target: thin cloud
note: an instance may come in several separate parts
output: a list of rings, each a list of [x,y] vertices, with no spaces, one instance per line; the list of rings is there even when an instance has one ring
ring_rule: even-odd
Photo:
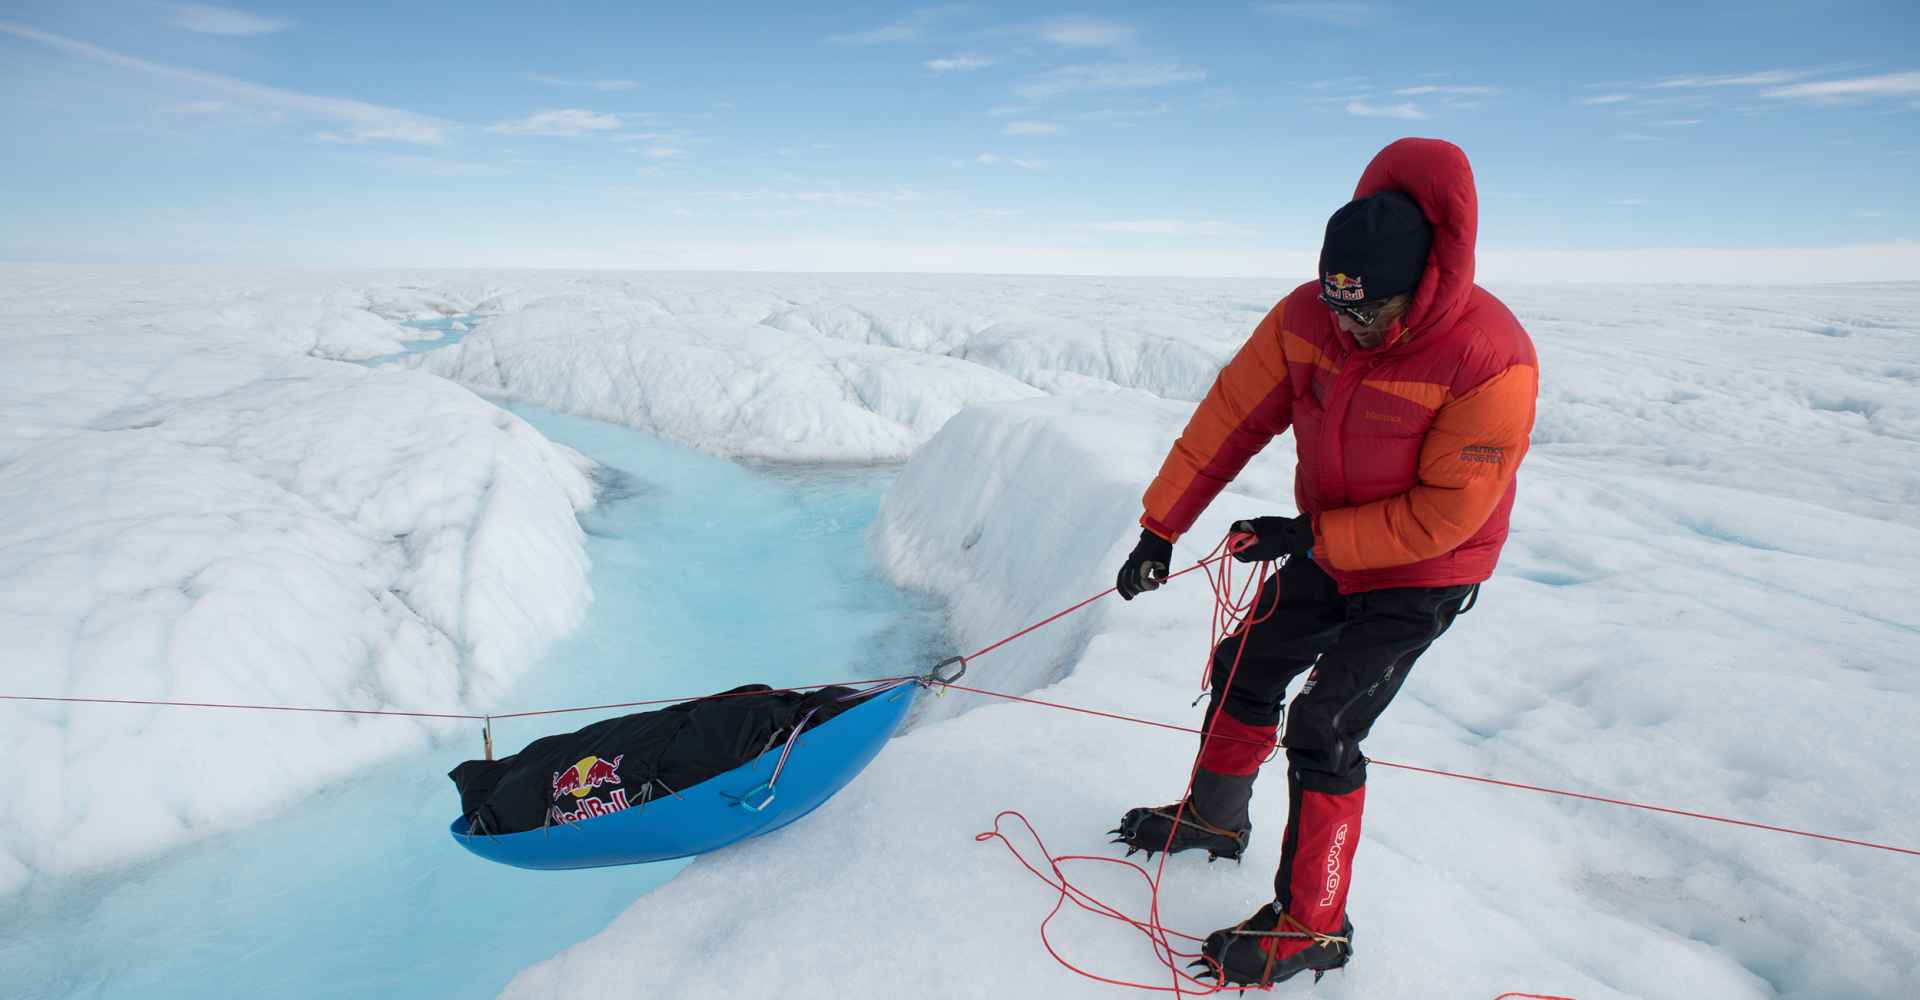
[[[1011,136],[1038,136],[1058,134],[1061,130],[1057,124],[1046,122],[1023,120],[1009,121],[1004,129],[1004,134]]]
[[[791,197],[801,202],[860,207],[879,207],[916,201],[921,197],[917,192],[907,189],[897,189],[888,192],[808,191],[796,192]]]
[[[1699,93],[1687,93],[1650,96],[1637,98],[1635,103],[1644,109],[1673,108],[1703,108],[1716,106],[1715,96]]]
[[[1267,14],[1304,20],[1325,25],[1347,28],[1363,28],[1377,25],[1391,16],[1393,11],[1384,5],[1365,3],[1348,4],[1336,3],[1284,2],[1257,4],[1255,9]]]
[[[1089,17],[1058,17],[1028,25],[1021,32],[1054,44],[1069,47],[1106,48],[1120,47],[1133,43],[1138,29],[1124,23]]]
[[[972,55],[957,55],[929,60],[924,63],[925,68],[936,73],[965,72],[985,68],[992,65],[992,60]]]
[[[656,169],[672,166],[690,158],[694,149],[708,140],[700,134],[675,130],[604,133],[605,141],[623,149],[627,153],[640,156],[651,162]],[[776,155],[788,158],[797,152],[790,147],[775,150]]]
[[[1392,93],[1398,96],[1446,95],[1451,96],[1486,96],[1497,95],[1502,92],[1497,88],[1486,86],[1419,85],[1396,90]]]
[[[291,21],[264,17],[235,9],[203,4],[172,5],[167,21],[174,26],[193,32],[226,36],[250,36],[273,33],[291,26]]]
[[[332,121],[346,127],[343,131],[321,133],[324,140],[351,143],[390,141],[433,146],[444,142],[450,125],[432,117],[354,100],[305,94],[257,84],[213,74],[151,62],[63,36],[0,22],[0,32],[71,54],[125,69],[191,83],[258,105]]]
[[[1680,127],[1697,125],[1702,123],[1703,119],[1693,118],[1688,119],[1672,119],[1659,121],[1656,124],[1663,126],[1674,127]]]
[[[1015,88],[1015,93],[1028,100],[1044,100],[1074,93],[1155,88],[1205,79],[1205,72],[1172,64],[1118,64],[1074,65],[1060,67],[1035,76]]]
[[[248,103],[241,103],[220,99],[170,102],[152,109],[148,124],[162,129],[188,127],[202,130],[197,134],[205,134],[204,130],[217,129],[228,131],[287,124],[288,116],[285,111]]]
[[[1231,223],[1214,220],[1190,220],[1166,218],[1144,218],[1139,219],[1115,220],[1091,224],[1091,228],[1099,231],[1140,235],[1165,236],[1190,236],[1213,237],[1243,234],[1247,228]]]
[[[1233,89],[1226,87],[1208,89],[1199,96],[1199,107],[1209,110],[1224,110],[1235,106],[1240,102]]]
[[[442,156],[413,153],[342,152],[333,155],[348,161],[372,166],[378,169],[432,177],[498,177],[513,174],[513,168],[507,164],[475,161],[453,160]]]
[[[499,123],[489,127],[489,131],[504,134],[573,137],[614,132],[624,127],[620,116],[576,108],[541,111],[519,120]]]
[[[1578,99],[1577,103],[1584,105],[1605,105],[1629,102],[1634,99],[1632,95],[1617,93],[1611,93]]]
[[[1377,105],[1364,100],[1353,100],[1346,103],[1344,109],[1348,114],[1364,117],[1374,117],[1407,120],[1423,120],[1430,117],[1411,101],[1392,105]]]
[[[1783,70],[1770,70],[1738,74],[1676,77],[1661,81],[1651,85],[1656,88],[1699,88],[1741,86],[1771,86],[1803,79],[1811,74],[1805,71]]]
[[[184,115],[202,115],[219,114],[228,110],[229,106],[227,102],[218,100],[201,100],[172,105],[161,110],[166,113]]]
[[[1371,83],[1367,76],[1352,75],[1343,77],[1314,81],[1309,86],[1310,90],[1323,92],[1333,90],[1351,91],[1357,89],[1367,89]]]
[[[1887,96],[1902,96],[1920,94],[1920,72],[1902,72],[1868,77],[1802,83],[1763,90],[1761,96],[1770,98],[1824,100],[1860,97]]]
[[[752,190],[715,192],[702,198],[712,197],[738,203],[776,202],[847,209],[888,209],[918,201],[922,198],[918,192],[903,188],[890,191],[828,190],[790,190],[761,188]]]
[[[1161,116],[1170,113],[1174,106],[1166,102],[1158,102],[1150,105],[1105,107],[1073,115],[1073,120],[1092,123],[1129,124],[1144,118]]]
[[[970,162],[975,164],[989,166],[1006,165],[1029,170],[1043,169],[1047,165],[1046,161],[1034,160],[1012,157],[989,153],[981,153]]]
[[[951,5],[916,10],[904,18],[872,29],[828,36],[826,40],[833,44],[856,45],[878,45],[913,41],[925,37],[933,27],[943,20],[966,10],[965,6]]]
[[[559,77],[533,72],[521,73],[522,78],[531,82],[552,86],[588,88],[608,92],[628,91],[638,87],[638,81],[622,79],[588,79]]]

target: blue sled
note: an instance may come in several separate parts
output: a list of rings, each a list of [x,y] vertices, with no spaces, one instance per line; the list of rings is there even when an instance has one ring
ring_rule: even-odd
[[[921,685],[909,682],[881,693],[804,732],[798,738],[774,788],[767,787],[784,748],[776,745],[749,763],[685,789],[620,812],[542,829],[502,835],[471,834],[465,815],[451,823],[451,835],[470,852],[488,860],[526,869],[578,869],[661,861],[697,855],[783,827],[815,809],[860,774],[897,730]]]

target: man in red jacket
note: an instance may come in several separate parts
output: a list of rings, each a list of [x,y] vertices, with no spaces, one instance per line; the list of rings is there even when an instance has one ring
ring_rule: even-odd
[[[1220,374],[1145,493],[1140,541],[1118,575],[1118,589],[1127,600],[1158,586],[1172,560],[1172,545],[1257,452],[1291,427],[1298,452],[1295,517],[1260,517],[1234,525],[1257,539],[1237,559],[1286,559],[1258,596],[1252,621],[1213,652],[1212,693],[1191,792],[1183,803],[1128,811],[1115,833],[1134,850],[1207,850],[1212,856],[1240,857],[1252,828],[1247,807],[1258,768],[1278,743],[1286,747],[1290,802],[1272,905],[1206,939],[1203,964],[1225,984],[1262,985],[1345,965],[1354,932],[1345,912],[1363,810],[1366,761],[1359,746],[1423,652],[1466,606],[1499,557],[1533,420],[1539,373],[1532,342],[1507,307],[1473,283],[1477,198],[1469,163],[1458,147],[1434,139],[1402,139],[1381,150],[1364,173],[1353,198],[1328,222],[1317,280],[1298,287],[1272,310]],[[1279,733],[1286,687],[1303,673],[1306,678]]]

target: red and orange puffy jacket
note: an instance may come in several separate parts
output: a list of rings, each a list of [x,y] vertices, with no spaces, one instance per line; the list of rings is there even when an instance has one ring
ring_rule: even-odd
[[[1402,139],[1376,155],[1356,187],[1355,199],[1396,188],[1417,200],[1435,230],[1429,260],[1401,329],[1375,350],[1360,350],[1319,300],[1319,281],[1303,284],[1275,306],[1224,370],[1191,418],[1144,497],[1143,526],[1172,541],[1187,530],[1218,494],[1272,438],[1292,427],[1299,455],[1294,492],[1299,510],[1312,516],[1316,540],[1313,556],[1347,594],[1390,587],[1442,586],[1482,581],[1491,574],[1506,537],[1519,466],[1527,450],[1538,388],[1537,358],[1528,334],[1505,306],[1473,282],[1478,200],[1469,163],[1460,148],[1438,139]]]

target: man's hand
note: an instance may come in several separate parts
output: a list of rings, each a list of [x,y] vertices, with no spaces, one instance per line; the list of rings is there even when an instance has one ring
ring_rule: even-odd
[[[1233,553],[1235,559],[1242,562],[1269,561],[1285,556],[1302,556],[1307,554],[1314,544],[1314,533],[1310,515],[1302,514],[1295,517],[1263,517],[1235,522],[1231,531],[1253,535],[1256,539],[1254,544]]]
[[[1116,586],[1123,599],[1130,601],[1138,594],[1158,588],[1167,577],[1172,553],[1172,543],[1148,530],[1143,528],[1139,542],[1119,571]]]

